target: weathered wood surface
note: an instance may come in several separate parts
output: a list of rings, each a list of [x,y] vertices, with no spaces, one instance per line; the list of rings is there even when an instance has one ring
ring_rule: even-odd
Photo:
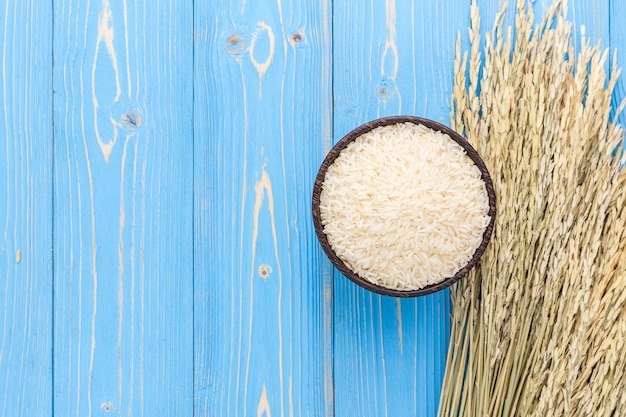
[[[331,269],[315,238],[310,217],[310,195],[317,168],[331,145],[360,123],[385,115],[413,114],[448,123],[455,41],[459,33],[465,38],[469,24],[469,0],[334,0],[202,1],[60,0],[43,2],[7,0],[0,6],[1,49],[0,124],[0,415],[5,416],[168,416],[435,416],[448,338],[450,305],[447,291],[415,300],[399,300],[367,293]],[[589,41],[619,50],[618,63],[626,63],[626,7],[621,0],[571,0],[569,13],[575,27],[584,26]],[[480,1],[483,32],[489,30],[502,0]],[[550,1],[536,0],[534,9],[539,17]],[[624,98],[624,81],[618,83],[616,102]]]
[[[195,102],[194,115],[195,137],[194,159],[195,277],[195,410],[197,416],[332,416],[332,291],[331,271],[315,239],[310,214],[310,198],[315,175],[331,138],[331,10],[329,1],[281,0],[263,3],[217,1],[195,4]]]
[[[40,4],[34,1],[8,0],[0,4],[0,69],[1,73],[0,94],[0,416],[44,416],[50,414],[52,402],[52,352],[53,290],[52,227],[53,223],[52,196],[53,149],[52,132],[52,9],[50,3]]]
[[[97,1],[59,0],[54,2],[54,153],[55,161],[54,224],[54,414],[60,416],[125,415],[192,415],[193,364],[193,169],[193,96],[192,1]]]
[[[334,139],[338,140],[349,131],[368,120],[395,114],[419,115],[445,123],[448,119],[454,54],[457,31],[468,20],[468,8],[453,14],[448,12],[456,1],[426,2],[388,0],[365,5],[360,2],[335,2],[333,14],[336,24],[333,31],[334,85]],[[448,290],[418,299],[401,300],[372,294],[354,285],[337,273],[334,288],[335,404],[337,416],[362,416],[435,415],[443,372],[444,356],[448,339],[450,306]]]

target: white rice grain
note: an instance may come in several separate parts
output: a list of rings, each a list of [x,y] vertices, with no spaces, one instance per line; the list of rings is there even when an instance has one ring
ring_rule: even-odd
[[[346,147],[327,170],[320,198],[320,215],[329,243],[339,258],[354,272],[364,279],[383,287],[400,290],[414,290],[440,282],[454,275],[469,262],[480,244],[485,230],[490,221],[488,195],[479,170],[462,147],[447,135],[424,126],[411,123],[399,123],[376,128],[362,135]]]

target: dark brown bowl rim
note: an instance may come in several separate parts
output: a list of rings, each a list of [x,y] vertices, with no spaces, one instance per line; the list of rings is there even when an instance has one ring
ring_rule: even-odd
[[[496,212],[496,199],[492,181],[484,161],[466,139],[448,127],[432,120],[419,117],[402,115],[379,118],[366,123],[356,128],[344,136],[329,152],[322,163],[315,180],[312,196],[312,214],[315,231],[322,248],[331,262],[339,271],[353,282],[366,289],[382,295],[404,298],[421,296],[434,293],[450,286],[468,274],[471,269],[475,266],[484,252],[490,240],[493,231]],[[420,124],[448,135],[463,148],[479,169],[487,190],[489,205],[489,211],[490,221],[484,232],[482,242],[467,265],[458,271],[455,275],[437,283],[415,290],[397,290],[384,287],[374,284],[362,278],[349,269],[335,253],[329,243],[322,226],[319,205],[322,186],[327,170],[343,149],[361,135],[377,127],[406,122]]]

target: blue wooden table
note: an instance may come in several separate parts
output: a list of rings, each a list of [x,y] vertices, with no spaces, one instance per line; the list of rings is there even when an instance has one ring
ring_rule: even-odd
[[[0,416],[435,416],[449,335],[450,300],[447,291],[418,299],[398,300],[363,291],[332,269],[315,238],[310,213],[311,190],[319,164],[334,142],[359,124],[383,115],[412,114],[448,123],[455,41],[468,33],[470,0],[261,0],[142,0],[3,0],[0,11]],[[590,41],[620,50],[619,61],[626,64],[626,3],[622,0],[571,0],[569,15],[576,28],[584,24]],[[480,0],[483,31],[490,27],[502,1]],[[534,5],[539,16],[549,2],[539,0]],[[625,93],[623,80],[616,95]]]

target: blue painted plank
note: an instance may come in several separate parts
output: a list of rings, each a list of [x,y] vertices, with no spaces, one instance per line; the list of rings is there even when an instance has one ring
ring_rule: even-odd
[[[364,122],[384,115],[411,114],[428,117],[448,125],[455,41],[460,32],[466,49],[469,24],[469,2],[445,1],[440,2],[388,0],[384,2],[336,2],[334,6],[334,75],[335,111],[334,140],[338,140],[351,129]],[[450,329],[449,320],[450,306],[447,291],[417,300],[395,300],[371,294],[358,288],[338,274],[335,283],[335,377],[336,409],[338,415],[390,416],[411,415],[427,416],[436,414]],[[585,25],[587,35],[594,43],[601,39],[601,45],[606,45],[608,11],[606,2],[577,1],[570,5],[569,14],[575,27]],[[479,2],[483,33],[492,28],[494,18],[502,6],[501,0]],[[535,2],[535,12],[540,19],[551,0]],[[505,21],[513,24],[514,3]]]
[[[453,50],[457,31],[468,28],[468,9],[451,2],[335,2],[332,20],[329,3],[196,3],[195,75],[192,80],[191,2],[55,1],[55,147],[51,139],[52,5],[7,1],[0,11],[2,34],[2,125],[0,167],[0,220],[4,219],[0,253],[0,415],[49,415],[52,407],[52,253],[55,249],[55,411],[61,415],[191,415],[193,381],[197,415],[287,414],[292,415],[434,415],[447,340],[449,307],[446,293],[411,301],[375,296],[355,287],[339,274],[333,287],[330,267],[318,248],[310,223],[309,199],[313,177],[329,144],[360,123],[385,114],[412,113],[447,122]],[[584,23],[589,40],[623,50],[625,8],[617,0],[601,3],[573,1],[569,9],[575,28]],[[500,1],[480,2],[484,31],[489,29]],[[51,172],[53,152],[55,189],[53,221]],[[334,29],[334,67],[331,75],[330,38]],[[335,125],[332,129],[331,86],[334,82]],[[540,16],[549,0],[538,0],[534,9]],[[195,382],[192,378],[193,328],[195,332]],[[625,96],[622,81],[614,98]]]
[[[574,41],[574,46],[579,50],[581,43],[581,27],[584,26],[584,33],[589,42],[593,45],[599,44],[601,48],[608,48],[610,45],[610,4],[613,0],[604,0],[600,1],[588,0],[570,0],[568,11],[568,18],[572,23],[575,36]],[[546,4],[547,0],[542,0]]]
[[[335,108],[334,141],[338,140],[351,129],[369,120],[386,115],[409,114],[427,117],[448,125],[455,43],[458,31],[466,27],[469,20],[469,9],[451,0],[434,2],[426,1],[388,0],[384,2],[334,2],[334,76]],[[448,290],[422,298],[401,300],[375,295],[357,287],[340,274],[336,273],[334,303],[335,376],[336,412],[337,416],[432,416],[436,414],[450,330],[450,303]]]
[[[330,142],[331,128],[331,84],[330,1],[311,2],[306,0],[253,2],[243,1],[195,2],[195,156],[194,160],[195,272],[195,412],[197,416],[332,416],[332,336],[331,271],[315,239],[310,212],[311,193],[315,175]]]
[[[624,71],[626,67],[626,2],[619,0],[610,0],[610,12],[609,16],[610,30],[610,43],[611,53],[617,51],[616,60],[616,64],[622,69],[622,73],[616,86],[613,96],[613,103],[616,108],[626,97],[626,83]],[[618,117],[617,121],[623,126],[626,126],[626,114],[622,112]]]
[[[0,85],[0,416],[45,416],[51,414],[52,406],[52,190],[52,41],[51,2],[5,0],[0,7],[0,70],[2,79]]]
[[[54,2],[54,78],[55,82],[54,119],[55,144],[54,249],[55,276],[54,413],[60,416],[124,415],[192,416],[193,362],[193,232],[192,227],[193,193],[193,96],[192,1],[151,1],[101,0],[95,1],[59,0]]]

